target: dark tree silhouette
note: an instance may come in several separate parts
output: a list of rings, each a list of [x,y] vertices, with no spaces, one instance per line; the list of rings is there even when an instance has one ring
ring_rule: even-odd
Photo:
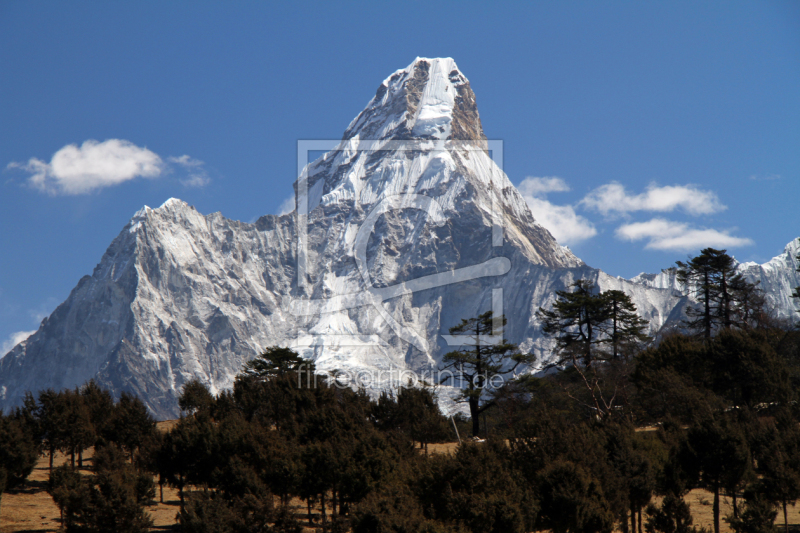
[[[495,389],[502,385],[503,377],[513,372],[519,365],[532,362],[534,357],[530,354],[523,354],[518,351],[517,345],[509,343],[504,339],[495,345],[485,341],[493,332],[493,322],[498,321],[502,324],[506,324],[506,317],[496,317],[489,311],[475,318],[463,319],[460,324],[449,329],[450,335],[465,335],[471,338],[470,344],[444,355],[440,372],[440,383],[450,383],[462,389],[461,398],[469,405],[473,436],[478,438],[480,431],[479,415],[493,404],[483,402],[484,391]]]
[[[34,440],[33,436],[26,432],[23,424],[13,417],[7,417],[0,414],[0,502],[4,491],[15,488],[23,483],[31,473],[36,463],[39,453],[38,443]]]
[[[207,385],[195,378],[186,383],[183,387],[179,400],[179,406],[182,411],[192,414],[200,412],[209,413],[214,403],[214,397],[211,393]]]
[[[615,360],[624,356],[626,360],[651,338],[645,333],[649,323],[640,317],[635,306],[628,295],[618,290],[610,290],[600,294],[605,311],[605,321],[599,326],[606,336],[605,343],[610,351],[611,358]]]
[[[684,283],[689,293],[694,295],[701,305],[700,309],[689,307],[685,310],[688,318],[685,324],[689,329],[701,334],[704,339],[709,340],[717,329],[748,328],[754,320],[761,319],[764,303],[760,296],[757,286],[746,281],[741,274],[735,272],[736,261],[723,250],[704,248],[699,255],[686,262],[678,261],[677,278],[679,282]]]
[[[299,372],[304,364],[308,364],[300,357],[298,353],[291,349],[277,346],[267,347],[258,357],[246,363],[244,369],[244,375],[267,379],[283,376],[290,372]]]
[[[595,284],[588,280],[581,279],[574,282],[570,291],[557,291],[552,312],[540,307],[536,315],[543,324],[543,333],[556,341],[559,355],[553,366],[575,365],[578,361],[585,368],[589,369],[597,356],[597,350],[605,341],[602,328],[608,317],[606,303],[595,292]]]

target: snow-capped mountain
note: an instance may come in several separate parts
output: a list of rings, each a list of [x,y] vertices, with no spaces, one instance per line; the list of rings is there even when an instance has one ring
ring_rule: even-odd
[[[430,373],[458,339],[446,337],[449,326],[493,308],[509,317],[503,335],[546,360],[549,352],[533,313],[578,278],[594,279],[602,290],[617,288],[629,294],[654,331],[677,319],[687,297],[669,279],[643,275],[628,281],[586,266],[539,224],[518,191],[494,161],[492,145],[483,134],[474,93],[452,59],[419,59],[388,77],[333,150],[306,166],[296,183],[297,210],[284,216],[267,215],[252,224],[228,220],[218,213],[203,216],[181,200],[171,199],[158,208],[140,209],[112,243],[90,277],[86,275],[39,329],[0,360],[0,408],[18,404],[25,391],[76,386],[92,378],[117,393],[128,390],[140,396],[158,418],[177,416],[177,398],[184,383],[198,377],[216,391],[231,387],[243,363],[271,344],[291,345],[323,371],[342,370],[373,391],[396,383],[402,372]],[[776,304],[789,313],[791,287],[800,284],[794,271],[795,246],[782,261],[740,267],[778,293]]]

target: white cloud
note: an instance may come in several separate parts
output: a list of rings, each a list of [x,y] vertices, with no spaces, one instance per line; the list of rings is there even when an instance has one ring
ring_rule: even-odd
[[[63,147],[52,156],[50,164],[33,157],[25,164],[12,162],[9,167],[22,169],[32,174],[28,181],[33,187],[50,194],[85,194],[97,189],[122,183],[138,177],[153,178],[160,176],[164,169],[164,163],[158,155],[146,148],[139,147],[125,140],[111,139],[102,142],[87,140],[80,146],[72,144]]]
[[[770,174],[772,175],[751,175],[750,178],[751,180],[760,181],[766,181],[779,180],[782,178],[780,175],[774,174]]]
[[[591,191],[580,203],[587,208],[597,211],[606,216],[613,214],[625,214],[637,211],[671,212],[679,208],[692,215],[702,215],[715,213],[726,209],[714,192],[700,189],[692,185],[658,186],[654,184],[649,185],[645,192],[637,195],[629,194],[623,185],[617,182],[611,182]]]
[[[168,161],[188,168],[193,168],[202,166],[204,163],[203,161],[193,158],[186,154],[178,157],[172,156],[167,158]]]
[[[536,221],[549,230],[555,239],[561,244],[573,245],[595,236],[597,231],[591,222],[576,213],[573,207],[568,205],[555,205],[543,199],[528,196],[524,197],[530,208]]]
[[[4,341],[0,347],[0,359],[4,356],[15,346],[32,335],[36,330],[30,331],[21,331],[13,333]]]
[[[519,184],[518,189],[522,194],[528,196],[541,197],[550,192],[565,192],[570,190],[569,186],[562,178],[556,177],[527,177]]]
[[[556,177],[528,177],[519,184],[518,188],[531,210],[535,220],[551,232],[554,237],[559,243],[573,245],[595,236],[597,232],[592,223],[576,213],[573,207],[569,205],[554,205],[545,198],[546,193],[569,191],[569,187],[563,179]]]
[[[733,248],[754,244],[751,239],[732,236],[729,232],[703,228],[694,228],[684,223],[659,218],[655,218],[648,221],[621,225],[615,232],[617,238],[631,241],[648,240],[646,249],[669,251],[690,251],[699,250],[706,247],[723,248]]]
[[[295,209],[295,196],[293,195],[284,200],[279,207],[278,211],[278,215],[284,215],[293,212]]]
[[[203,187],[209,184],[211,180],[203,173],[194,173],[185,178],[180,180],[181,184],[186,187]]]
[[[53,195],[60,194],[73,195],[86,194],[102,188],[117,185],[139,177],[156,178],[179,166],[186,176],[180,179],[180,183],[187,187],[204,187],[211,181],[203,167],[204,163],[187,155],[168,157],[165,162],[159,155],[145,148],[139,147],[128,141],[119,139],[109,139],[102,142],[87,140],[82,145],[70,144],[58,150],[48,163],[37,158],[32,158],[26,163],[11,162],[7,167],[21,169],[31,174],[27,181],[30,185],[43,192]]]

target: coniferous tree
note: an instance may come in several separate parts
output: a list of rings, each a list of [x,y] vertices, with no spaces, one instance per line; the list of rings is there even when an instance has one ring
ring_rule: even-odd
[[[92,423],[91,413],[82,396],[78,390],[66,390],[58,394],[58,401],[62,404],[63,414],[63,424],[60,429],[61,435],[62,451],[70,455],[72,467],[75,467],[75,458],[79,456],[79,468],[82,468],[82,454],[85,449],[93,445],[96,439],[95,429]]]
[[[713,331],[715,315],[715,302],[717,298],[717,289],[715,281],[715,259],[722,251],[707,248],[702,251],[700,255],[692,258],[687,262],[677,261],[677,280],[685,285],[689,293],[695,296],[702,306],[701,311],[689,306],[686,311],[689,318],[686,325],[691,329],[701,332],[704,338],[710,339]]]
[[[581,279],[573,282],[571,291],[557,291],[552,312],[541,307],[535,316],[543,323],[543,333],[556,341],[560,356],[554,364],[556,366],[574,365],[579,362],[584,368],[590,368],[597,355],[597,350],[606,340],[603,334],[603,325],[608,317],[605,302],[595,292],[594,283],[588,280]]]
[[[773,504],[757,492],[751,492],[746,494],[746,500],[744,511],[737,516],[735,515],[727,517],[726,520],[730,525],[731,529],[736,533],[777,533],[777,529],[774,523],[778,512]]]
[[[303,365],[307,363],[300,357],[298,353],[291,349],[278,346],[272,346],[267,348],[258,356],[245,364],[244,375],[257,377],[263,379],[269,379],[283,376],[291,372],[297,372],[301,370]]]
[[[520,353],[516,345],[509,343],[504,339],[497,344],[486,343],[483,339],[491,335],[493,330],[493,322],[499,320],[504,326],[506,322],[505,317],[494,317],[490,311],[473,318],[461,320],[459,325],[452,327],[449,331],[451,335],[463,335],[471,337],[471,344],[445,354],[442,360],[443,364],[439,372],[441,384],[449,383],[461,388],[461,399],[469,405],[473,436],[478,437],[480,433],[479,416],[492,404],[483,402],[484,392],[498,387],[494,382],[513,372],[521,364],[533,362],[533,355]]]
[[[390,431],[395,430],[403,432],[407,437],[417,442],[427,451],[427,443],[443,441],[448,438],[453,431],[449,429],[447,419],[443,416],[437,405],[434,395],[428,388],[417,388],[410,385],[399,387],[395,398],[386,393],[382,394],[372,409],[372,418],[377,428],[383,431]]]
[[[435,455],[423,458],[416,479],[410,482],[420,505],[428,518],[434,518],[441,524],[462,531],[475,531],[499,533],[533,531],[535,527],[539,506],[529,483],[514,469],[505,444],[494,440],[480,445],[466,443],[458,448],[454,456]]]
[[[116,443],[128,452],[132,463],[134,460],[134,454],[139,447],[156,429],[155,421],[142,401],[135,396],[123,392],[114,408],[113,414],[108,426],[107,439]]]
[[[179,406],[181,410],[193,414],[199,412],[210,412],[214,403],[214,397],[211,393],[207,385],[195,378],[186,383],[183,387],[179,400]]]
[[[729,418],[716,419],[708,418],[689,428],[683,450],[681,451],[682,466],[689,475],[692,482],[712,492],[714,497],[712,507],[714,523],[714,533],[720,533],[720,494],[722,489],[736,486],[747,476],[752,464],[750,449],[747,440],[740,427]]]
[[[606,448],[610,463],[619,476],[623,486],[624,495],[627,500],[628,507],[623,514],[623,523],[626,523],[627,511],[630,511],[632,533],[637,533],[636,516],[650,502],[655,486],[655,475],[650,459],[646,453],[636,449],[634,442],[634,429],[632,425],[624,424],[614,424],[607,427]],[[625,525],[622,530],[628,530]]]
[[[783,514],[785,532],[789,532],[787,506],[796,502],[800,497],[800,430],[796,421],[790,416],[786,410],[781,410],[775,418],[775,423],[766,433],[763,447],[758,455],[758,470],[761,475],[761,479],[758,496],[781,506]]]
[[[614,521],[613,515],[604,497],[601,483],[581,466],[570,461],[557,460],[544,468],[539,475],[538,487],[541,509],[538,526],[543,529],[549,529],[556,533],[610,532]]]
[[[103,533],[111,531],[123,533],[145,533],[152,525],[152,520],[144,509],[144,501],[154,493],[152,477],[136,473],[132,467],[125,463],[121,452],[117,452],[117,458],[104,458],[101,451],[101,464],[112,469],[100,468],[94,476],[83,476],[76,470],[66,464],[53,470],[50,476],[48,490],[62,513],[62,522],[66,532],[85,533]]]
[[[649,504],[646,511],[647,519],[644,530],[648,533],[703,533],[704,529],[698,532],[697,528],[692,526],[693,520],[691,514],[689,505],[680,497],[670,493],[665,496],[659,508],[653,504]]]
[[[0,412],[0,503],[2,499],[2,492],[15,488],[23,483],[32,472],[39,454],[39,448],[32,435],[26,431],[23,423],[11,416],[4,416]]]
[[[767,301],[763,290],[759,287],[760,281],[754,284],[745,280],[743,276],[738,276],[731,280],[731,284],[732,296],[735,302],[734,311],[734,323],[739,329],[765,328],[769,326],[771,322],[769,313],[767,309]]]
[[[606,335],[605,342],[611,351],[610,355],[615,360],[621,357],[628,358],[650,339],[646,332],[649,323],[640,317],[635,306],[629,296],[620,290],[609,290],[600,294],[605,308],[605,321],[601,323],[600,328]]]
[[[689,318],[685,323],[688,328],[701,334],[704,339],[709,339],[717,329],[746,328],[763,319],[763,300],[756,285],[746,281],[743,276],[735,271],[735,260],[723,250],[704,248],[699,255],[686,262],[678,261],[677,278],[679,282],[684,283],[689,293],[694,295],[701,305],[700,309],[689,307],[685,311]]]
[[[572,284],[573,291],[557,291],[557,297],[551,311],[540,308],[536,315],[542,322],[542,332],[556,341],[557,356],[550,366],[568,370],[576,375],[589,397],[587,401],[576,395],[572,397],[590,408],[599,419],[611,414],[618,403],[627,403],[627,369],[615,364],[608,368],[600,368],[593,362],[610,360],[615,363],[624,353],[626,358],[648,339],[644,332],[646,322],[639,317],[630,298],[622,292],[614,290],[596,295],[593,282],[581,279]],[[609,346],[610,354],[603,349]]]
[[[63,438],[62,429],[65,423],[65,418],[63,410],[63,404],[59,400],[59,395],[52,389],[39,391],[35,415],[45,447],[49,455],[49,466],[51,474],[53,470],[53,463],[55,452],[62,446]]]
[[[90,420],[94,430],[95,436],[100,439],[108,433],[108,426],[111,421],[114,411],[114,400],[109,391],[98,386],[94,380],[90,380],[80,388],[80,394],[89,412]]]

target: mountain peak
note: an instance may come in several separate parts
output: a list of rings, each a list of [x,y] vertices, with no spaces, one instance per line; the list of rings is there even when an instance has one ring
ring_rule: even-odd
[[[385,79],[368,105],[353,121],[344,133],[343,139],[379,140],[388,139],[399,140],[422,139],[455,140],[485,140],[473,92],[467,79],[460,71],[452,58],[418,58],[405,68],[397,71]]]

